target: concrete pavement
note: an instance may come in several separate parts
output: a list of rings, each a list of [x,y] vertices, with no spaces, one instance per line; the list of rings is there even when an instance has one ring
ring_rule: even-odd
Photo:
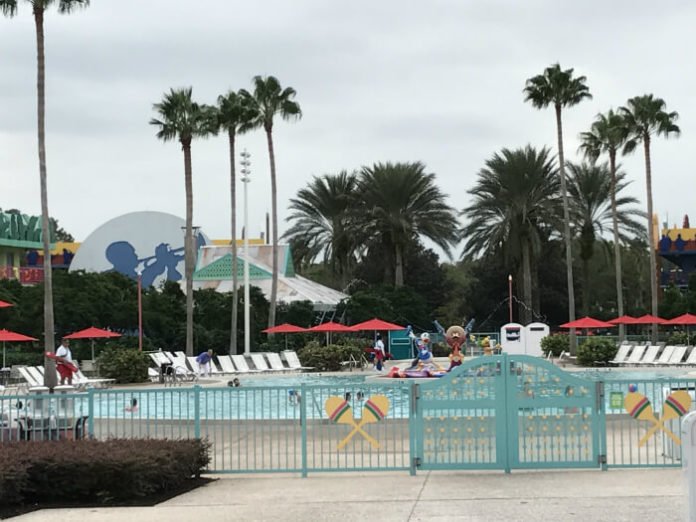
[[[37,511],[12,520],[50,522],[146,520],[153,522],[174,522],[194,520],[219,521],[339,521],[344,522],[368,520],[393,521],[573,521],[685,521],[685,496],[680,469],[643,470],[515,472],[509,475],[496,472],[487,473],[421,472],[415,477],[400,473],[366,473],[315,474],[306,479],[288,475],[251,475],[229,476],[153,507],[61,509]]]

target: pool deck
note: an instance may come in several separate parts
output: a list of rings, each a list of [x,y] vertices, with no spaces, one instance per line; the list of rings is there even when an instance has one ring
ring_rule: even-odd
[[[61,509],[36,511],[12,520],[51,522],[145,520],[152,522],[174,522],[194,520],[221,521],[272,521],[339,520],[343,522],[368,520],[395,521],[530,521],[544,520],[565,521],[677,521],[686,519],[686,503],[680,470],[656,470],[569,471],[547,472],[482,473],[428,472],[413,477],[400,473],[370,473],[317,474],[305,479],[285,475],[245,476],[224,478],[153,507]]]

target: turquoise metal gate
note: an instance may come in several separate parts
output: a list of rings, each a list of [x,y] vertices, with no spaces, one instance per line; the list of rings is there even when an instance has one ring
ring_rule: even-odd
[[[477,358],[467,362],[442,378],[419,385],[415,418],[418,466],[422,469],[490,469],[599,467],[603,462],[600,449],[603,445],[600,434],[604,432],[601,399],[597,393],[598,385],[594,382],[572,376],[548,362],[535,357],[520,355],[503,355]]]

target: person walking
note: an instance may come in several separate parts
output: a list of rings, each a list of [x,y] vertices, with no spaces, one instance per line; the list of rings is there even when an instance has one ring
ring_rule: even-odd
[[[375,367],[377,371],[381,371],[383,368],[383,362],[385,358],[385,347],[383,342],[381,338],[381,334],[377,333],[374,347],[375,359]]]
[[[56,359],[56,368],[61,378],[61,385],[67,384],[72,385],[73,374],[78,370],[72,358],[72,353],[70,349],[70,341],[64,337],[61,344],[56,351],[55,355]]]
[[[196,361],[199,367],[199,373],[201,377],[205,376],[206,372],[208,377],[212,376],[211,375],[211,363],[213,355],[213,350],[209,350],[200,353],[197,357]]]

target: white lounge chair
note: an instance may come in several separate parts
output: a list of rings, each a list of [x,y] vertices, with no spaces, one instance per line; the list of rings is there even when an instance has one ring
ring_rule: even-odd
[[[101,388],[108,387],[106,386],[116,381],[112,378],[91,378],[84,375],[80,369],[78,369],[73,378],[73,383],[83,384],[87,386],[93,386]]]
[[[149,367],[148,368],[148,377],[150,381],[154,383],[159,382],[160,375],[159,371],[153,368]]]
[[[312,367],[303,367],[296,352],[287,350],[282,352],[289,367],[296,370],[308,370],[315,369]]]
[[[661,348],[659,345],[651,345],[647,347],[647,348],[642,359],[635,364],[642,365],[653,365]]]
[[[674,363],[678,365],[689,366],[696,365],[696,348],[692,348],[690,353],[686,360],[684,362],[680,362],[676,363]]]
[[[244,355],[230,355],[231,358],[235,367],[236,367],[237,373],[241,373],[245,374],[252,373],[260,373],[264,370],[253,369],[249,368],[248,364]]]
[[[653,365],[667,365],[675,349],[675,345],[669,345],[665,347],[657,360],[653,362]]]
[[[629,353],[634,346],[630,344],[621,344],[613,360],[607,362],[610,364],[617,364],[617,365],[625,363],[626,360]]]
[[[284,372],[288,372],[299,371],[299,369],[287,367],[283,364],[279,354],[277,353],[270,352],[265,354],[267,360],[270,365],[272,370],[277,371]]]
[[[682,361],[687,351],[688,347],[683,345],[677,345],[668,363],[670,365],[683,365],[688,363]],[[692,357],[689,355],[689,359]],[[693,349],[692,352],[693,354]]]
[[[43,378],[37,380],[36,376],[28,371],[28,367],[19,367],[18,370],[20,375],[26,382],[28,386],[29,392],[48,392],[49,389],[43,385]]]
[[[251,353],[250,356],[255,367],[258,370],[266,372],[278,372],[278,370],[274,370],[268,366],[267,362],[262,353]]]
[[[233,363],[231,356],[227,355],[218,355],[217,359],[223,374],[234,374],[239,373],[234,364]]]
[[[636,365],[642,358],[648,346],[636,346],[631,353],[627,360],[622,365]]]

